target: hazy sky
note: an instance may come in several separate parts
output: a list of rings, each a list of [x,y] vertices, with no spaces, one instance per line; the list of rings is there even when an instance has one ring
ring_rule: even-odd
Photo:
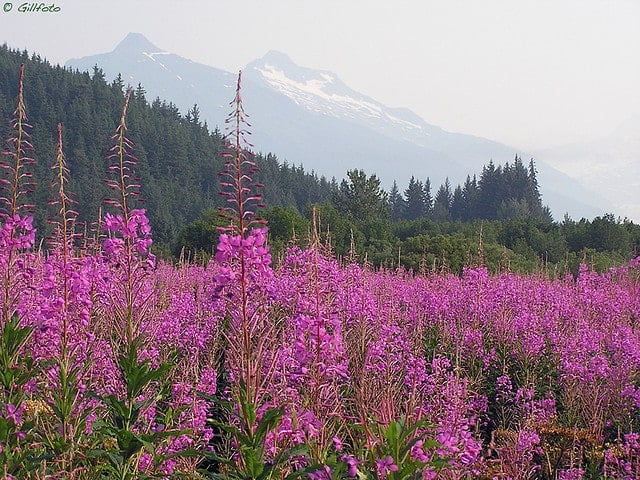
[[[21,2],[13,0],[11,11],[0,11],[0,42],[37,52],[54,63],[63,63],[70,58],[111,51],[130,31],[140,32],[162,49],[233,72],[272,49],[283,51],[301,66],[332,70],[349,86],[391,107],[408,107],[431,123],[452,131],[475,134],[514,146],[534,150],[606,134],[630,117],[640,115],[640,0],[466,0],[279,0],[148,1],[122,0],[85,1],[57,0],[58,12],[19,12]]]

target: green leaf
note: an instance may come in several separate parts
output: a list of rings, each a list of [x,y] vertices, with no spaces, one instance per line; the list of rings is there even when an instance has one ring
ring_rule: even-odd
[[[123,457],[125,461],[132,457],[142,449],[143,444],[137,436],[131,432],[127,430],[122,430],[117,433],[117,437],[118,445],[121,451]]]
[[[120,468],[123,464],[123,460],[122,456],[116,453],[108,452],[107,453],[107,457],[114,468]]]
[[[217,427],[236,438],[240,444],[252,444],[252,439],[247,435],[246,435],[236,427],[232,425],[215,420],[211,420],[210,422],[212,425]]]
[[[252,446],[242,445],[240,447],[240,452],[246,471],[247,477],[254,479],[258,478],[262,472],[264,467],[263,459],[261,454],[262,452]]]
[[[284,408],[280,407],[281,408],[270,408],[265,411],[255,431],[255,440],[256,444],[263,444],[268,433],[269,432],[275,429],[280,422],[284,412]]]
[[[423,448],[427,448],[428,449],[440,447],[442,446],[439,442],[433,439],[423,439]]]
[[[132,400],[139,396],[145,388],[152,382],[163,379],[166,373],[172,365],[168,363],[164,363],[155,369],[150,368],[150,360],[138,361],[138,341],[133,341],[126,346],[124,354],[120,355],[118,361],[118,365],[126,385],[127,398]]]
[[[401,430],[401,425],[397,422],[391,421],[388,426],[384,433],[386,439],[389,445],[396,445],[398,441],[399,433]]]
[[[20,321],[18,315],[14,314],[10,320],[6,322],[0,337],[0,343],[2,347],[2,357],[8,359],[9,362],[14,362],[20,350],[29,338],[33,332],[33,327],[20,327]]]
[[[125,400],[118,399],[118,397],[114,395],[108,395],[101,398],[107,406],[109,411],[109,415],[112,420],[114,425],[119,429],[123,429],[129,419],[129,411]]]
[[[223,457],[214,452],[204,451],[199,453],[207,460],[218,463],[221,463],[225,465],[234,466],[235,468],[236,463],[234,459]]]
[[[2,441],[2,443],[6,442],[8,438],[9,426],[8,422],[5,418],[1,417],[0,418],[0,441]]]

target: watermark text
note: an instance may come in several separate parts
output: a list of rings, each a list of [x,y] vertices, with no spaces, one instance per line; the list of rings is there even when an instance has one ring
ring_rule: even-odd
[[[19,13],[56,13],[61,11],[61,7],[53,3],[48,4],[44,2],[37,2],[29,3],[31,2],[26,2],[16,5],[10,2],[5,2],[2,9],[6,13],[10,12],[15,11]]]

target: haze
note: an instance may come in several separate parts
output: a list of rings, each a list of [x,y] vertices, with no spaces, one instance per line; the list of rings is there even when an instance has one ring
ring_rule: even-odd
[[[100,2],[58,0],[59,13],[18,13],[16,1],[11,12],[0,12],[0,42],[37,53],[54,63],[63,63],[70,58],[111,51],[129,31],[140,32],[161,48],[197,61],[234,72],[272,48],[285,52],[299,65],[331,70],[350,86],[390,106],[411,108],[427,121],[451,131],[471,133],[531,151],[604,136],[640,111],[640,1],[543,1],[381,1],[229,0],[180,2],[112,0]]]

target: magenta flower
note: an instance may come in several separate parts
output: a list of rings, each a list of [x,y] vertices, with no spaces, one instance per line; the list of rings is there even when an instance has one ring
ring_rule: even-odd
[[[308,474],[308,477],[312,480],[332,480],[331,469],[329,466],[325,465],[322,469]]]
[[[376,469],[379,476],[383,478],[389,476],[390,472],[394,472],[398,471],[398,466],[394,462],[393,458],[390,456],[388,456],[384,459],[376,460]]]
[[[338,436],[334,436],[332,439],[334,446],[335,450],[338,452],[339,452],[343,449],[343,445],[342,441]]]
[[[119,215],[113,215],[109,213],[106,213],[103,220],[104,228],[108,231],[113,232],[117,232],[122,230],[123,226],[123,218]]]
[[[12,422],[16,426],[22,425],[22,414],[24,411],[24,405],[17,407],[12,404],[5,404],[5,412],[4,417],[8,420]]]
[[[349,476],[356,477],[358,473],[358,466],[359,462],[358,462],[357,458],[352,455],[345,454],[340,457],[340,460],[346,462],[348,469],[347,471]]]

